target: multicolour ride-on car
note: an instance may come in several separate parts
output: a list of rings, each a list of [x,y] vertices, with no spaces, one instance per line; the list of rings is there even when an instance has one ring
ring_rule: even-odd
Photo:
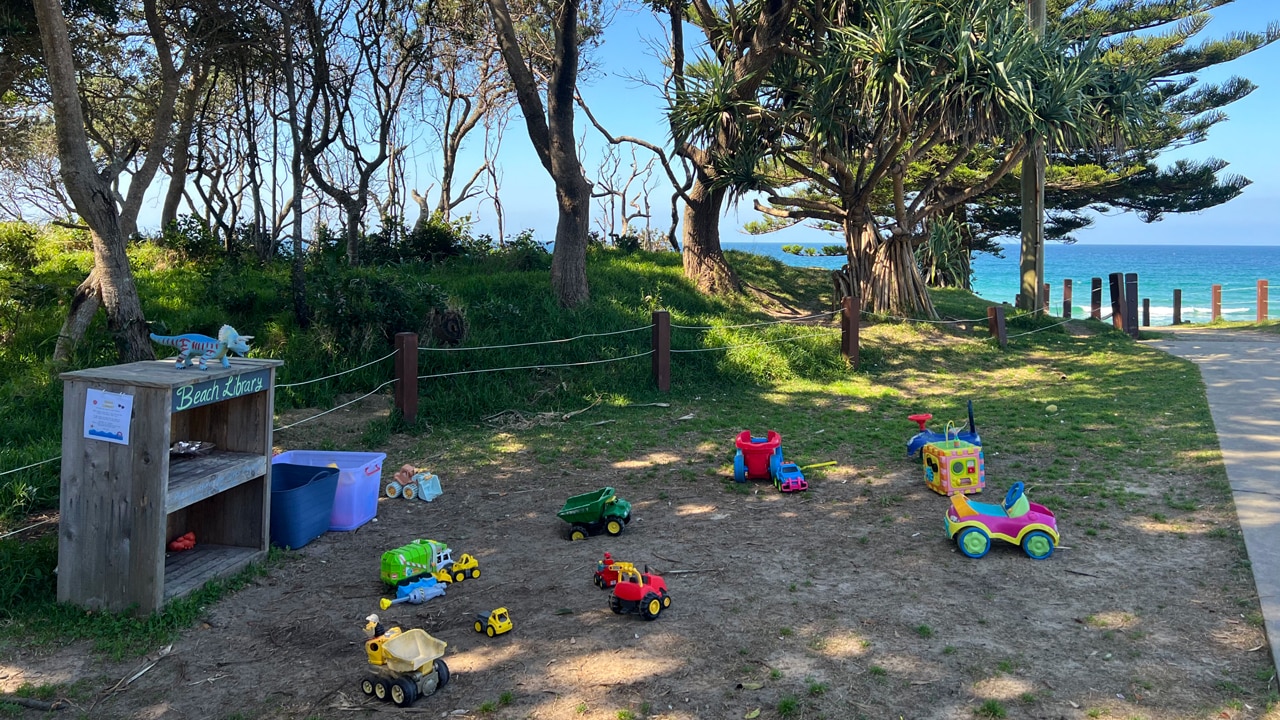
[[[952,495],[945,519],[947,536],[955,540],[961,553],[972,558],[982,558],[990,549],[993,537],[1022,547],[1028,556],[1038,561],[1051,557],[1059,541],[1055,515],[1044,506],[1031,502],[1025,497],[1023,482],[1015,482],[1008,491],[1001,506],[971,501],[963,494]]]

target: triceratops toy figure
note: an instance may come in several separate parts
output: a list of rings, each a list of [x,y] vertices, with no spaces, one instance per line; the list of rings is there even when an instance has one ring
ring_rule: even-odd
[[[254,336],[238,334],[234,328],[229,325],[223,325],[219,331],[217,339],[203,335],[189,333],[176,336],[162,336],[150,333],[150,338],[153,342],[178,349],[179,353],[176,357],[175,369],[182,369],[192,365],[204,370],[209,369],[205,361],[220,360],[223,368],[230,368],[229,353],[235,353],[242,356],[247,355],[250,349],[248,343]]]

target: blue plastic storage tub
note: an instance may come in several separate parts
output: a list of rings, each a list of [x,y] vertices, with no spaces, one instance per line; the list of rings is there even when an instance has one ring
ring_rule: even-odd
[[[377,504],[381,489],[381,469],[386,457],[385,453],[296,450],[281,453],[273,458],[273,463],[289,463],[317,467],[335,466],[340,470],[328,530],[333,531],[349,531],[358,528],[376,516]]]
[[[273,544],[296,549],[305,546],[328,530],[339,479],[339,471],[333,468],[284,463],[273,463],[272,472],[270,539]]]

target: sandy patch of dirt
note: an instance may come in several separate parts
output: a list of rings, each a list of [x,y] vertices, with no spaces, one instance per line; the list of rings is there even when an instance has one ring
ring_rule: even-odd
[[[1080,501],[1062,515],[1063,546],[1049,561],[1034,562],[1012,546],[998,544],[984,560],[966,559],[942,534],[946,500],[925,489],[918,466],[903,459],[899,473],[871,476],[850,450],[803,495],[783,496],[762,482],[741,486],[725,480],[722,461],[673,433],[671,447],[645,449],[644,462],[621,462],[573,472],[517,453],[504,465],[480,469],[423,461],[441,476],[445,495],[432,502],[381,499],[377,519],[350,533],[327,533],[251,586],[209,609],[205,622],[183,634],[168,654],[130,684],[109,692],[147,662],[109,663],[88,654],[84,646],[20,650],[0,661],[0,680],[8,690],[22,682],[81,684],[92,698],[78,701],[70,717],[156,719],[438,717],[692,720],[696,718],[785,718],[969,720],[989,700],[1015,718],[1141,717],[1147,720],[1262,716],[1270,665],[1241,543],[1213,529],[1236,527],[1229,509],[1203,510],[1195,523],[1170,523]],[[426,536],[478,557],[483,575],[451,587],[444,597],[381,612],[387,624],[421,628],[447,642],[452,679],[448,687],[404,710],[362,696],[357,684],[366,671],[362,624],[388,590],[377,579],[381,552]],[[604,551],[664,574],[674,602],[655,622],[609,612],[606,592],[592,586],[592,570]],[[634,505],[634,520],[621,536],[569,543],[556,513],[567,496],[611,484]],[[492,640],[472,631],[473,616],[499,606],[508,607],[516,628]],[[360,432],[384,401],[329,415],[333,432]],[[1030,484],[1032,500],[1056,492]],[[296,430],[276,442],[300,446]],[[406,459],[392,454],[382,476]],[[600,432],[626,433],[617,423]]]

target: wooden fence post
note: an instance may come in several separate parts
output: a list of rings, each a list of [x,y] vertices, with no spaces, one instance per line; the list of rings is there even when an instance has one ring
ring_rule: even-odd
[[[1181,317],[1182,291],[1181,289],[1175,289],[1173,292],[1173,316],[1172,325],[1178,325],[1182,323]]]
[[[1090,319],[1097,320],[1101,320],[1102,288],[1102,279],[1094,276],[1091,281]]]
[[[1123,277],[1121,273],[1112,273],[1108,276],[1112,314],[1111,319],[1114,328],[1124,330],[1124,322],[1123,324],[1124,312]]]
[[[854,298],[846,295],[842,300],[841,329],[841,354],[854,370],[858,369],[859,357],[860,313],[854,306]]]
[[[1211,291],[1211,320],[1217,322],[1221,317],[1221,304],[1222,286],[1219,284],[1213,284]]]
[[[659,310],[652,313],[652,370],[653,378],[660,392],[669,392],[671,379],[670,374],[670,320],[669,311]]]
[[[1007,332],[1005,322],[1005,314],[1003,306],[997,305],[988,308],[988,322],[989,332],[992,337],[996,337],[1000,348],[1003,349],[1007,346]]]
[[[1124,330],[1134,339],[1139,338],[1139,320],[1138,309],[1139,305],[1138,290],[1138,275],[1134,273],[1126,273],[1124,277],[1125,285],[1125,297]]]
[[[1142,327],[1150,327],[1150,298],[1142,298]]]
[[[1063,315],[1064,319],[1071,319],[1072,315],[1072,279],[1064,279],[1063,284]]]
[[[1046,282],[1042,287],[1042,294],[1039,315],[1046,316],[1050,315],[1050,284]]]
[[[1268,320],[1268,280],[1257,280],[1257,322],[1261,323]]]
[[[394,344],[396,352],[394,360],[394,371],[396,379],[394,394],[395,406],[402,420],[408,424],[415,422],[419,399],[418,386],[418,357],[419,337],[416,333],[400,332],[395,335]]]

